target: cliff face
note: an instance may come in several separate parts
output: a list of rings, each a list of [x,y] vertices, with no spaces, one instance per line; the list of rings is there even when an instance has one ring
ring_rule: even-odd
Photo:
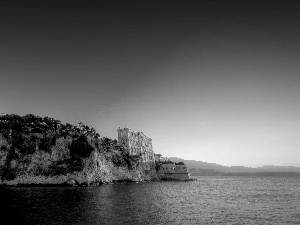
[[[138,182],[146,180],[152,180],[155,176],[156,172],[152,170],[152,174],[148,172],[146,174],[141,165],[134,165],[134,169],[128,169],[128,167],[122,166],[116,166],[110,161],[106,160],[102,153],[95,151],[91,153],[89,158],[86,162],[85,166],[82,173],[86,175],[86,181],[88,185],[96,185],[105,183],[122,182]]]

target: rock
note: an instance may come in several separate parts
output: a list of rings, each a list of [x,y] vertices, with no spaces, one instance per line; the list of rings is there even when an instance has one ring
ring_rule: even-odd
[[[76,184],[75,180],[71,179],[72,180],[68,180],[67,183],[67,184],[71,186],[75,186]]]

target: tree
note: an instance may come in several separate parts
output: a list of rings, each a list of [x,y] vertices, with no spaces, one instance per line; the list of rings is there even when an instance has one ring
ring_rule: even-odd
[[[94,150],[93,146],[89,143],[87,138],[86,135],[82,134],[78,137],[78,138],[73,140],[72,143],[70,147],[70,152],[72,156],[77,156],[84,157],[84,158],[90,155],[90,153]]]

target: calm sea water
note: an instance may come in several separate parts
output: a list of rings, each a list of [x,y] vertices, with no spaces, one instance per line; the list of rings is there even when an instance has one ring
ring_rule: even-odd
[[[272,177],[196,177],[198,181],[188,182],[151,182],[127,184],[119,184],[96,187],[26,187],[0,188],[1,198],[0,224],[124,224],[300,224],[300,178]]]

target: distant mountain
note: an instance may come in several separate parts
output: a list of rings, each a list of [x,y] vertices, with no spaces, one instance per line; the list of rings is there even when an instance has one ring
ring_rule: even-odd
[[[262,169],[269,172],[296,172],[300,173],[300,167],[286,166],[276,166],[270,165],[266,165],[262,167],[259,167],[259,169]]]
[[[261,167],[255,168],[240,166],[233,166],[229,167],[220,165],[215,163],[209,163],[200,161],[190,160],[185,160],[180,158],[174,157],[170,157],[170,161],[177,162],[182,161],[190,168],[200,169],[209,170],[214,170],[226,173],[247,173],[268,172],[295,172],[300,173],[300,167],[296,167],[288,166],[287,167],[283,166],[276,166],[268,165]]]

